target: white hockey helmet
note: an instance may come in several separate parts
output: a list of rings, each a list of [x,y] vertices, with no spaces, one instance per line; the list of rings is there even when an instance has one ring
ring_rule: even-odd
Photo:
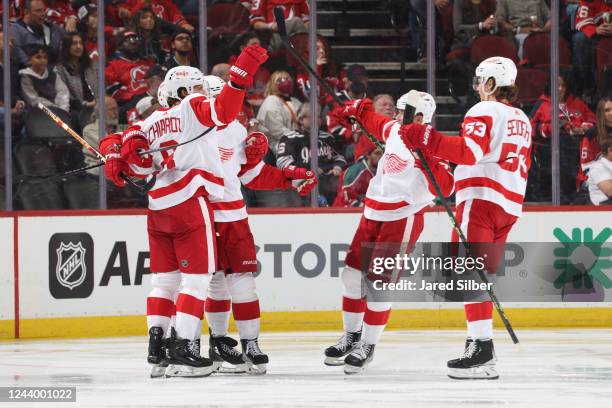
[[[168,108],[169,106],[167,99],[168,99],[167,86],[166,82],[164,81],[159,85],[157,93],[157,98],[160,105],[164,108]]]
[[[208,75],[204,77],[204,89],[205,95],[209,98],[213,98],[217,96],[221,91],[225,85],[225,81],[219,77],[214,75]]]
[[[515,64],[511,59],[503,57],[493,57],[486,59],[479,64],[475,71],[475,79],[474,84],[476,88],[479,83],[485,83],[492,77],[495,81],[495,88],[489,93],[493,93],[499,87],[510,86],[514,85],[517,75],[517,69]]]
[[[418,114],[423,114],[423,123],[430,123],[436,110],[436,104],[434,98],[429,93],[412,90],[401,96],[397,101],[396,108],[404,112],[405,116],[407,105],[411,107],[408,114],[411,118]]]
[[[176,99],[183,99],[178,96],[178,91],[183,88],[190,94],[194,93],[194,88],[199,85],[204,86],[204,75],[198,68],[187,66],[178,66],[169,70],[166,74],[165,79],[167,90],[167,96]]]

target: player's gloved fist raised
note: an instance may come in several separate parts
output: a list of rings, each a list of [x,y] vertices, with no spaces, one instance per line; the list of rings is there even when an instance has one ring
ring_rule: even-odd
[[[229,77],[231,82],[235,85],[244,89],[248,88],[252,85],[254,76],[261,64],[263,64],[268,58],[267,50],[257,45],[251,45],[243,49],[243,50],[232,67],[230,68]]]
[[[255,164],[259,162],[264,158],[268,151],[269,146],[267,137],[261,132],[252,132],[247,138],[245,142],[245,152],[247,160],[247,164]]]
[[[291,180],[292,188],[297,191],[300,196],[307,196],[310,192],[316,185],[318,181],[317,180],[314,173],[307,169],[297,167],[292,165],[284,168],[283,172],[285,176],[288,180]]]
[[[344,107],[341,112],[341,116],[346,117],[360,117],[364,111],[369,111],[374,112],[374,107],[373,102],[370,98],[361,99],[353,100],[345,102]]]
[[[141,155],[142,152],[149,150],[149,144],[143,132],[139,130],[127,130],[123,137],[123,143],[121,149],[121,156],[127,163],[135,165],[142,168],[150,168],[152,165],[152,159],[150,155]]]
[[[105,157],[105,165],[104,167],[105,177],[110,180],[119,187],[125,187],[125,180],[121,177],[122,173],[126,173],[129,172],[129,168],[126,162],[122,160],[120,152],[121,148],[121,138],[119,134],[112,134],[105,137],[100,143],[100,151]]]
[[[436,151],[440,143],[442,134],[429,125],[413,123],[413,124],[402,125],[399,130],[400,138],[407,148],[412,149],[426,149],[433,152]]]

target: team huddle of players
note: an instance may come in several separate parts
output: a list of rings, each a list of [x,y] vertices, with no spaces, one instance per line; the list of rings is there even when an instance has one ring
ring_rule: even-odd
[[[148,227],[152,289],[146,301],[149,336],[148,362],[152,365],[151,376],[206,376],[216,371],[265,373],[269,357],[259,348],[260,314],[253,273],[257,270],[255,247],[240,186],[256,189],[295,189],[300,195],[308,195],[318,182],[311,171],[290,166],[282,170],[262,162],[268,148],[266,136],[259,132],[249,132],[236,119],[257,68],[268,58],[265,49],[255,45],[245,48],[231,69],[228,84],[193,67],[178,66],[168,72],[158,94],[162,108],[120,134],[108,135],[99,145],[106,158],[105,175],[117,185],[125,185],[124,177],[156,178],[149,192]],[[511,105],[516,92],[514,85],[517,71],[513,61],[499,57],[484,60],[476,70],[474,87],[482,100],[466,114],[459,137],[443,135],[430,125],[436,106],[431,95],[413,90],[399,99],[400,114],[393,120],[374,112],[372,101],[365,99],[346,102],[342,116],[361,123],[368,132],[384,144],[384,151],[366,194],[363,214],[347,256],[341,278],[344,335],[324,352],[326,365],[343,365],[346,374],[362,372],[369,363],[389,317],[391,304],[365,298],[362,282],[370,265],[363,265],[364,243],[400,243],[399,252],[408,253],[424,228],[423,212],[438,195],[423,167],[428,166],[445,197],[456,192],[457,218],[469,242],[504,242],[514,222],[521,215],[531,144],[531,127],[524,113]],[[492,305],[490,301],[465,303],[468,336],[462,357],[448,362],[450,378],[497,378],[492,338]],[[200,355],[200,338],[204,313],[210,330],[209,359]],[[237,350],[238,342],[227,336],[230,309],[237,325],[242,352]],[[448,163],[457,164],[453,174]],[[420,162],[417,149],[427,163]]]

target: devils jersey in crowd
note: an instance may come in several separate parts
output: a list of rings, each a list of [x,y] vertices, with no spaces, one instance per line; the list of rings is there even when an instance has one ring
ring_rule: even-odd
[[[105,70],[107,89],[119,103],[130,101],[135,96],[144,93],[147,89],[147,85],[145,80],[145,76],[149,68],[155,64],[152,60],[145,59],[141,59],[134,61],[128,59],[124,57],[120,57],[110,61]]]
[[[284,12],[285,20],[297,17],[305,21],[309,21],[309,6],[307,0],[252,0],[252,6],[250,19],[251,24],[257,21],[271,22],[275,21],[273,11],[275,7],[281,7]]]
[[[581,0],[576,15],[576,29],[582,31],[588,37],[593,37],[596,33],[596,26],[606,23],[605,19],[607,14],[608,18],[612,18],[612,0]]]
[[[278,167],[283,168],[289,165],[293,165],[304,168],[310,168],[310,159],[311,155],[310,146],[310,138],[308,134],[304,134],[294,131],[289,131],[282,136],[277,146],[277,163]],[[318,145],[318,166],[323,172],[327,172],[336,166],[343,168],[347,165],[345,158],[334,149],[332,145],[334,139],[331,134],[324,132],[319,132]]]

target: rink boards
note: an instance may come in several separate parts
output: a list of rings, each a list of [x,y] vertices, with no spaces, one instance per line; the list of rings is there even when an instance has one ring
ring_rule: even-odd
[[[145,213],[141,211],[81,211],[77,212],[54,212],[0,213],[0,339],[15,338],[141,335],[145,332],[145,299],[150,289],[150,277]],[[259,274],[257,280],[262,312],[262,329],[272,331],[305,330],[336,330],[341,328],[339,276],[346,251],[358,224],[360,213],[352,210],[337,211],[281,210],[254,210],[249,221],[258,247]],[[612,226],[612,212],[586,207],[564,209],[545,207],[526,212],[511,232],[509,242],[554,242],[553,229],[560,228],[569,234],[573,229],[592,228],[595,234]],[[516,327],[612,327],[612,303],[531,303],[527,304],[506,304],[508,315]],[[462,304],[402,303],[395,305],[389,328],[464,328]],[[422,241],[441,242],[450,240],[451,228],[445,212],[426,212]]]

